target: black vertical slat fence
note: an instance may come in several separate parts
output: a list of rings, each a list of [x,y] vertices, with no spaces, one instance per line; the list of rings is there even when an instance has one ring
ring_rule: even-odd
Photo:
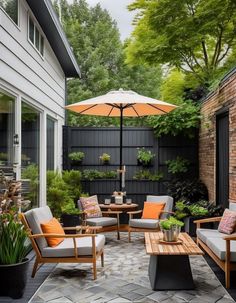
[[[194,139],[190,139],[180,136],[173,137],[166,136],[156,139],[151,128],[124,127],[123,132],[123,161],[126,166],[126,185],[125,189],[127,193],[127,197],[131,198],[142,207],[147,195],[160,195],[166,193],[165,183],[173,177],[167,170],[166,160],[174,159],[178,156],[188,159],[191,164],[188,174],[192,177],[198,177],[198,146],[197,133]],[[117,170],[119,166],[119,128],[81,128],[65,126],[63,131],[64,136],[63,147],[63,170],[77,169],[79,170],[90,169],[95,169],[103,171],[113,170]],[[144,147],[156,154],[153,167],[149,168],[152,172],[157,171],[163,172],[164,176],[160,181],[133,180],[133,177],[136,171],[142,169],[137,163],[137,147]],[[104,180],[82,181],[83,191],[92,195],[97,194],[101,202],[107,197],[110,197],[113,191],[119,190],[119,181],[117,177],[117,180]],[[81,166],[72,166],[68,158],[68,154],[77,151],[82,151],[86,154]],[[99,156],[107,152],[111,157],[110,165],[102,165],[99,160]]]

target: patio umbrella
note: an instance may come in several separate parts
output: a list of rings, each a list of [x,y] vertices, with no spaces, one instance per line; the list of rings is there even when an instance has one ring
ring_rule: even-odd
[[[178,106],[151,98],[140,95],[133,91],[125,91],[121,89],[117,91],[111,91],[104,95],[100,96],[76,103],[66,106],[66,108],[77,113],[85,115],[91,115],[113,117],[120,117],[120,190],[122,190],[122,182],[123,162],[122,156],[123,136],[123,117],[137,117],[153,115],[160,115],[165,114],[171,111]]]

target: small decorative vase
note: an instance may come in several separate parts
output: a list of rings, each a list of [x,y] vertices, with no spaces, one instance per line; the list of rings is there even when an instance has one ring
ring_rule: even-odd
[[[166,230],[162,229],[163,235],[163,240],[167,242],[177,242],[181,227],[176,225],[174,225],[169,229],[171,230]]]

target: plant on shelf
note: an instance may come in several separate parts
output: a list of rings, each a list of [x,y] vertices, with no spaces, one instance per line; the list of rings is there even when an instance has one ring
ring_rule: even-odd
[[[110,163],[111,157],[109,154],[105,153],[104,153],[100,156],[99,157],[99,158],[103,165],[104,164],[105,165]]]
[[[87,169],[82,172],[83,179],[86,180],[92,181],[96,179],[116,179],[117,177],[117,172],[115,171],[99,171],[95,169]]]
[[[168,172],[174,174],[186,173],[190,164],[189,160],[183,158],[179,156],[177,156],[177,158],[173,160],[168,160],[164,163],[166,163],[168,167]]]
[[[80,165],[82,163],[85,156],[84,152],[78,151],[80,152],[73,152],[68,155],[68,158],[71,160],[72,164],[76,165]]]
[[[153,158],[155,157],[155,153],[154,155],[150,150],[148,150],[143,147],[141,148],[137,148],[138,152],[137,153],[137,158],[138,164],[143,166],[146,167],[151,166]]]
[[[146,169],[142,170],[136,171],[135,175],[133,177],[134,180],[143,180],[158,181],[163,178],[163,173],[161,172],[155,172],[153,173],[148,170],[149,169]]]

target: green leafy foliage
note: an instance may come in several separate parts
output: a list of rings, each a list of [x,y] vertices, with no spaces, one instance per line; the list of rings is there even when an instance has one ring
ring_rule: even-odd
[[[166,163],[168,167],[168,172],[172,173],[173,174],[186,173],[190,164],[189,160],[183,158],[179,156],[177,156],[176,159],[172,160],[168,160],[164,163]]]
[[[136,171],[135,175],[133,177],[134,180],[143,180],[158,181],[162,179],[163,177],[163,173],[161,172],[154,172],[154,173],[147,169],[142,170]]]
[[[76,57],[80,67],[82,75],[81,79],[72,79],[68,81],[68,99],[69,103],[78,102],[93,97],[104,94],[111,90],[120,88],[132,90],[145,95],[156,98],[160,95],[159,90],[162,72],[159,66],[150,67],[143,65],[136,65],[128,66],[125,62],[124,46],[120,39],[120,35],[116,23],[110,16],[107,10],[103,10],[99,4],[90,8],[85,0],[75,1],[71,4],[64,0],[52,1],[60,19]],[[93,116],[81,115],[77,115],[68,111],[68,121],[71,126],[119,126],[119,119],[115,118]],[[145,119],[140,119],[124,118],[124,125],[142,125]]]
[[[160,227],[165,230],[170,230],[172,226],[178,226],[180,227],[185,226],[183,225],[185,224],[174,217],[173,216],[169,217],[169,218],[165,220],[161,220],[160,223]]]
[[[38,165],[34,164],[30,164],[22,170],[22,174],[21,175],[22,179],[28,179],[29,181],[29,193],[27,193],[25,194],[25,198],[29,199],[31,201],[31,205],[34,206],[38,205],[38,201],[39,183],[39,169]]]
[[[99,155],[99,159],[103,162],[102,163],[106,164],[104,163],[109,163],[111,158],[111,156],[109,155],[110,154],[104,153],[100,156]]]
[[[195,105],[191,102],[185,102],[179,107],[166,115],[153,116],[149,116],[147,119],[149,126],[153,127],[155,136],[159,137],[163,135],[171,135],[176,136],[180,134],[193,139],[196,130],[199,126],[201,116],[200,115],[200,110],[199,106]]]
[[[88,180],[91,181],[97,179],[116,179],[117,177],[117,172],[115,171],[99,171],[95,169],[87,169],[83,171],[82,174],[84,180]]]
[[[183,200],[185,201],[189,201],[190,203],[194,203],[201,200],[207,200],[208,198],[208,192],[207,188],[204,183],[200,180],[195,179],[193,180],[173,180],[169,182],[166,184],[167,188],[167,194],[173,197],[175,201]]]
[[[210,215],[208,209],[209,203],[208,201],[208,205],[207,205],[203,207],[199,202],[191,204],[189,202],[183,201],[178,201],[177,203],[176,201],[175,210],[176,208],[175,214],[176,218],[180,220],[190,216],[197,217],[203,217],[208,216]]]
[[[208,88],[221,69],[223,69],[231,55],[234,51],[236,38],[235,34],[236,28],[235,20],[236,16],[236,4],[234,0],[225,0],[227,1],[215,0],[202,1],[194,0],[190,1],[186,0],[162,0],[158,1],[154,0],[146,1],[140,0],[136,0],[128,7],[132,10],[137,10],[136,23],[132,38],[127,49],[128,62],[144,62],[150,64],[167,64],[181,69],[187,74],[192,74],[202,84]]]
[[[1,242],[0,249],[0,264],[3,265],[13,264],[20,263],[24,260],[28,251],[28,248],[26,244],[27,234],[22,224],[18,219],[17,216],[11,213],[0,214],[0,244]]]
[[[73,161],[77,161],[80,162],[84,159],[85,155],[84,152],[72,152],[74,153],[70,153],[68,156],[69,159]]]
[[[77,201],[81,194],[81,172],[72,170],[70,171],[65,171],[61,174],[57,172],[51,171],[47,171],[47,202],[52,211],[53,215],[56,217],[60,217],[62,213],[73,214],[79,214],[80,212],[75,206],[75,201]]]
[[[137,153],[137,160],[140,161],[138,162],[144,166],[150,165],[155,156],[155,154],[154,154],[149,150],[148,150],[143,147],[141,148],[137,148],[138,152]]]

